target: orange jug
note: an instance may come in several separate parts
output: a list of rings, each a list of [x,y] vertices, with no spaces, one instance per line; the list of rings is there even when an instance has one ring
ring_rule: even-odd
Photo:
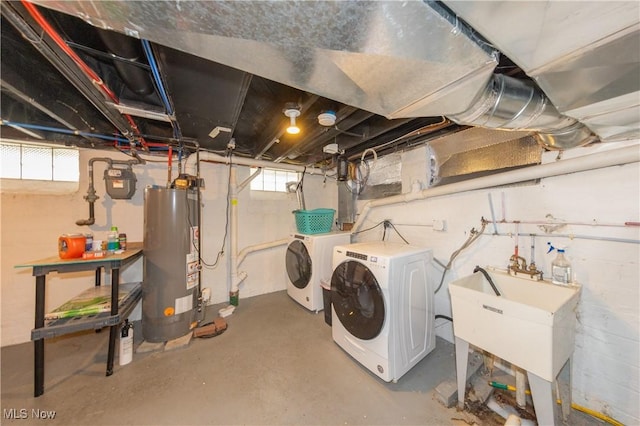
[[[64,234],[58,238],[58,242],[59,258],[64,259],[81,258],[85,250],[86,237],[81,234],[74,234],[70,235]]]

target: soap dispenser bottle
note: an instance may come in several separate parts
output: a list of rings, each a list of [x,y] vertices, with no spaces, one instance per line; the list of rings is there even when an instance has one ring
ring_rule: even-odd
[[[565,250],[561,248],[557,249],[557,254],[556,258],[552,262],[551,267],[551,271],[552,283],[567,286],[572,284],[572,270],[570,262],[565,258]],[[548,243],[550,247],[549,252],[555,249],[550,243]]]

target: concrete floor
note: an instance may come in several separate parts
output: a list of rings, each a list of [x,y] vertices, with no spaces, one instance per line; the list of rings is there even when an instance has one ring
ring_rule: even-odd
[[[323,314],[312,314],[296,304],[283,291],[240,300],[240,307],[227,319],[229,326],[224,334],[208,339],[195,339],[186,347],[163,352],[135,354],[132,364],[115,368],[114,376],[105,377],[108,332],[91,332],[47,340],[45,347],[45,394],[33,399],[33,347],[31,343],[2,348],[1,361],[3,424],[41,424],[36,415],[55,411],[55,418],[45,423],[65,425],[114,425],[283,424],[452,425],[483,424],[471,414],[446,408],[434,399],[433,389],[441,382],[455,377],[454,345],[438,338],[436,349],[395,384],[383,382],[352,359],[332,341],[330,327],[325,324]],[[210,318],[218,314],[215,305],[207,311]]]

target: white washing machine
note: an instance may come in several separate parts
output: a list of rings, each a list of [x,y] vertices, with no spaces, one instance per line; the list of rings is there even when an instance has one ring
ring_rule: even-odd
[[[287,293],[294,300],[309,310],[317,312],[324,309],[321,281],[329,282],[332,274],[332,256],[334,246],[342,244],[350,244],[350,233],[344,232],[327,233],[310,235],[304,234],[292,234],[287,249],[285,263],[287,274]]]
[[[432,250],[388,242],[368,242],[335,247],[333,257],[333,272],[331,280],[332,320],[332,335],[335,342],[356,360],[386,382],[395,382],[435,348],[435,340],[432,280],[427,276],[427,266],[432,260]]]

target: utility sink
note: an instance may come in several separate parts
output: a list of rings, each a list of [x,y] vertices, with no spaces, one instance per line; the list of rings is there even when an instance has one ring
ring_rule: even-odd
[[[449,283],[452,304],[454,335],[458,338],[487,351],[552,383],[573,352],[575,339],[576,311],[580,290],[579,286],[568,287],[556,285],[546,281],[535,281],[510,275],[505,272],[486,268],[501,296],[497,295],[481,271]]]

